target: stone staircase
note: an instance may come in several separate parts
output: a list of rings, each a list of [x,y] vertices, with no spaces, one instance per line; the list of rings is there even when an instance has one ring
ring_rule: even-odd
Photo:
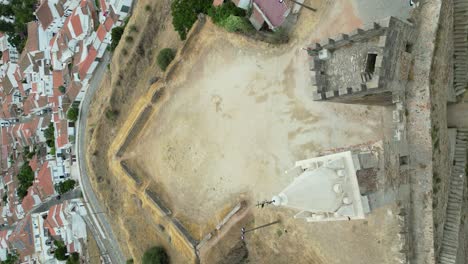
[[[368,72],[361,72],[360,76],[361,76],[362,83],[364,83],[364,84],[371,80],[372,80],[373,74]]]
[[[466,175],[465,171],[467,155],[468,129],[459,129],[457,133],[453,166],[451,170],[446,218],[442,238],[442,244],[439,259],[439,264],[453,264],[457,263],[457,257],[459,242],[459,236],[463,202],[463,195]]]
[[[468,0],[454,0],[454,31],[453,35],[454,41],[454,84],[455,94],[458,96],[464,93],[468,85]]]

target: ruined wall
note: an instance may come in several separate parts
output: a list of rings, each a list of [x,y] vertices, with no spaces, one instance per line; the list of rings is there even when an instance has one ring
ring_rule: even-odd
[[[361,29],[357,29],[349,34],[342,34],[334,38],[328,39],[316,44],[308,49],[308,54],[315,57],[310,60],[310,67],[314,100],[329,100],[344,103],[376,105],[392,105],[392,101],[391,92],[404,89],[408,80],[408,76],[410,71],[412,58],[411,52],[414,35],[412,25],[392,17],[366,26]],[[369,40],[369,38],[379,37],[379,41],[376,48],[380,49],[384,53],[380,56],[378,56],[375,65],[375,73],[370,79],[363,77],[363,81],[360,86],[350,87],[343,87],[336,91],[332,91],[328,88],[328,84],[326,76],[325,62],[323,62],[317,57],[320,50],[325,49],[332,51],[357,42]]]

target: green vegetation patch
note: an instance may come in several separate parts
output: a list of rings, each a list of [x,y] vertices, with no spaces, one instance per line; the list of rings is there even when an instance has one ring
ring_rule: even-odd
[[[166,264],[170,263],[169,258],[164,248],[162,247],[155,247],[148,249],[144,254],[142,259],[142,263],[145,264]]]
[[[19,185],[17,189],[17,193],[21,201],[25,196],[26,196],[28,192],[28,188],[32,186],[33,184],[34,177],[34,173],[32,169],[29,165],[28,163],[24,163],[21,167],[17,177],[19,181]]]
[[[208,0],[174,0],[171,5],[171,11],[173,19],[172,23],[176,32],[177,32],[182,40],[185,40],[188,32],[196,21],[199,13],[207,14],[210,9],[212,5],[212,1]]]
[[[158,66],[164,71],[166,70],[168,66],[172,61],[175,57],[176,54],[174,50],[169,48],[163,48],[159,53],[157,59]]]
[[[9,37],[9,42],[18,49],[18,52],[21,53],[25,45],[27,38],[27,23],[35,20],[34,12],[37,4],[37,0],[12,0],[10,4],[0,4],[0,16],[3,16],[14,19],[14,22],[12,23],[2,20],[0,20],[0,32],[8,33]]]
[[[56,191],[60,194],[63,194],[71,190],[73,190],[76,185],[76,181],[72,179],[68,179],[55,185],[55,187]]]

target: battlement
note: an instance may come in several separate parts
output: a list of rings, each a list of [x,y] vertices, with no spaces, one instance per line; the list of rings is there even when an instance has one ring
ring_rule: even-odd
[[[406,85],[412,58],[412,25],[393,17],[389,18],[364,26],[346,34],[341,34],[335,37],[323,40],[307,48],[310,57],[309,64],[311,75],[313,100],[329,100],[346,103],[373,104],[381,105],[392,104],[392,91]]]

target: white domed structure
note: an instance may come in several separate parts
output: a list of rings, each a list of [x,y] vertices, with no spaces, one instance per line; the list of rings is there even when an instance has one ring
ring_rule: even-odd
[[[365,218],[365,213],[369,212],[369,207],[367,197],[360,195],[356,172],[360,167],[358,159],[353,159],[352,152],[347,152],[339,153],[296,162],[296,166],[302,168],[302,173],[294,179],[292,183],[288,186],[280,193],[272,198],[274,206],[282,206],[296,209],[300,211],[294,218],[304,218],[308,221],[327,221],[340,220],[361,219]]]

